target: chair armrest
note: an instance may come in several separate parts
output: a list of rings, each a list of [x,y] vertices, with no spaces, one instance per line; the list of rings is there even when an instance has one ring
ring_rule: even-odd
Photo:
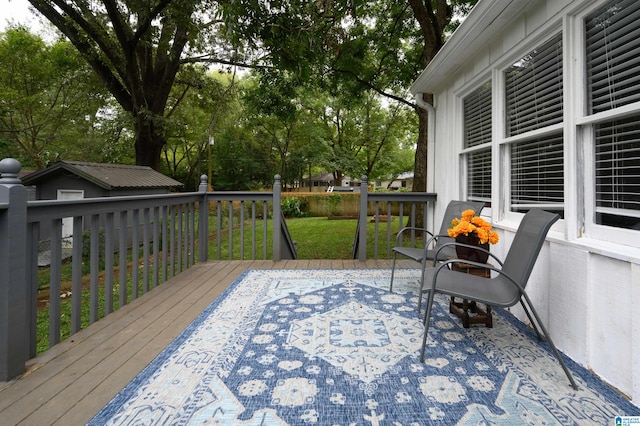
[[[425,247],[427,246],[426,241],[430,242],[429,243],[433,240],[434,234],[424,228],[419,227],[415,227],[407,226],[409,227],[404,227],[397,233],[395,242],[395,246],[402,246],[402,237],[404,232],[407,231],[418,231],[424,234],[425,234],[429,235],[429,239],[425,241]]]
[[[500,268],[490,264],[471,261],[464,259],[449,259],[440,263],[437,267],[433,277],[432,284],[432,290],[436,289],[435,288],[435,284],[437,280],[437,275],[441,269],[448,268],[448,265],[459,262],[476,267],[485,269],[493,271],[503,276],[512,284],[518,288],[521,293],[526,295],[524,287],[514,279],[508,274],[501,269],[503,263],[495,256],[490,253],[489,254],[500,264]]]

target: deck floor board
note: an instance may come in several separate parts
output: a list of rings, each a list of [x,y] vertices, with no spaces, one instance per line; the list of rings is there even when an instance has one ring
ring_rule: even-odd
[[[390,268],[390,261],[316,260],[286,261],[258,261],[213,261],[197,264],[113,313],[88,327],[29,362],[26,373],[19,379],[0,384],[0,417],[5,425],[29,425],[52,424],[67,425],[84,424],[90,419],[141,371],[246,269],[303,269]],[[418,264],[401,262],[401,267],[414,267]]]

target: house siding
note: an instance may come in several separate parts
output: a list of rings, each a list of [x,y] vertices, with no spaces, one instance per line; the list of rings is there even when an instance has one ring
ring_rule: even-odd
[[[466,199],[466,173],[463,160],[462,98],[490,79],[493,87],[493,134],[492,151],[493,165],[491,206],[483,211],[498,230],[502,240],[491,250],[504,259],[522,216],[507,209],[508,194],[503,183],[508,163],[501,153],[502,146],[497,141],[505,134],[504,125],[504,69],[558,33],[563,32],[564,118],[561,128],[564,139],[565,218],[552,228],[531,276],[527,290],[558,347],[575,361],[589,368],[640,406],[640,324],[637,320],[637,308],[640,304],[640,231],[611,228],[611,237],[593,232],[583,224],[584,205],[591,201],[582,194],[585,172],[580,159],[580,120],[585,114],[585,80],[579,63],[584,60],[584,41],[574,34],[582,29],[582,19],[588,13],[606,3],[602,1],[498,1],[478,3],[476,16],[472,13],[464,23],[467,39],[455,38],[450,46],[443,49],[412,87],[412,93],[433,93],[435,109],[435,147],[428,154],[428,167],[433,168],[431,187],[439,196],[435,210],[435,223],[442,215],[449,199]],[[527,319],[519,306],[511,311],[522,320]],[[509,13],[498,14],[496,7],[511,8]]]
[[[105,197],[110,195],[110,191],[109,191],[83,179],[80,179],[76,176],[67,176],[60,174],[54,178],[44,179],[36,184],[36,196],[38,200],[55,200],[58,196],[58,190],[80,190],[84,191],[84,198]]]

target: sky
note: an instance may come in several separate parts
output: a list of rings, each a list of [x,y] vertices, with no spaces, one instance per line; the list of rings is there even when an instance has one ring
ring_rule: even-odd
[[[0,31],[4,31],[7,26],[7,22],[12,20],[17,23],[26,24],[33,30],[37,31],[41,26],[37,17],[36,17],[28,10],[29,4],[27,0],[0,0]]]

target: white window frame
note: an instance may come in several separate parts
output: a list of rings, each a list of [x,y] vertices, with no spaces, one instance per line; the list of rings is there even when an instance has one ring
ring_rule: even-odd
[[[584,205],[584,231],[579,235],[592,239],[633,246],[638,246],[638,238],[640,234],[640,230],[603,225],[596,223],[596,199],[594,126],[600,123],[624,118],[636,114],[640,114],[640,101],[628,104],[623,106],[589,115],[588,110],[588,89],[586,79],[587,66],[586,47],[586,42],[576,42],[581,48],[576,54],[576,58],[583,76],[582,83],[583,109],[575,112],[577,116],[575,120],[576,134],[578,145],[578,155],[582,156],[584,170],[583,175],[584,183],[579,189],[583,195]],[[579,39],[586,40],[585,23],[587,16],[611,1],[607,0],[598,3],[576,15],[575,19]]]
[[[72,246],[73,242],[72,238],[73,232],[73,224],[74,220],[73,216],[62,218],[62,238],[65,245]],[[84,198],[84,190],[66,189],[57,189],[57,199],[62,201],[67,200],[76,200]]]
[[[464,199],[479,201],[492,202],[493,187],[491,189],[490,198],[486,200],[478,198],[473,198],[469,192],[468,180],[469,178],[469,164],[468,159],[470,154],[488,149],[491,154],[492,169],[494,169],[494,158],[492,154],[492,146],[493,134],[488,142],[469,147],[465,147],[465,121],[464,100],[485,84],[490,84],[490,95],[491,121],[490,126],[492,133],[495,121],[495,116],[493,108],[495,94],[493,82],[491,78],[484,78],[474,85],[460,97],[460,105],[462,129],[462,145],[460,153],[460,158],[462,183],[464,188]],[[491,182],[493,182],[493,176],[491,176]]]
[[[494,103],[499,114],[494,115],[494,122],[498,124],[495,129],[496,135],[496,146],[493,154],[494,162],[493,169],[498,169],[499,177],[494,179],[494,185],[498,185],[498,189],[493,189],[494,199],[497,195],[500,205],[501,219],[517,222],[523,217],[524,213],[512,211],[511,190],[511,148],[513,144],[527,141],[562,131],[564,141],[563,148],[563,161],[566,165],[566,135],[564,131],[566,116],[566,99],[563,98],[564,104],[563,120],[560,122],[512,136],[507,136],[506,103],[506,93],[505,88],[506,82],[505,71],[525,55],[545,44],[562,34],[563,52],[563,87],[566,87],[566,51],[565,28],[557,23],[545,31],[549,36],[542,38],[532,39],[531,43],[520,47],[499,67],[494,70],[493,85],[495,90],[500,94],[494,98]],[[565,184],[564,201],[564,209],[566,214],[566,179],[566,169],[564,179]],[[557,227],[564,227],[562,219]],[[563,97],[567,90],[563,89]],[[544,208],[544,204],[539,207]]]

